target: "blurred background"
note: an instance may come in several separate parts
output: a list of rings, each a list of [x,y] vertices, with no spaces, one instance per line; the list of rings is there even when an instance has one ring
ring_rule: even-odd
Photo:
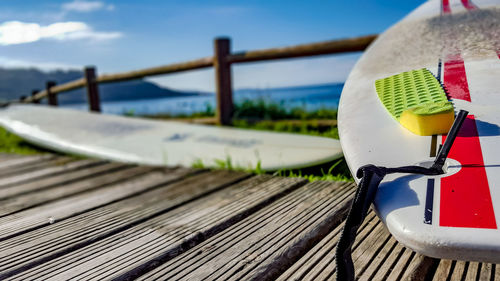
[[[120,72],[185,61],[213,55],[213,38],[221,36],[230,37],[233,52],[293,45],[380,33],[421,3],[422,1],[193,1],[82,1],[21,1],[8,0],[0,2],[0,99],[5,100],[17,99],[35,89],[45,89],[45,81],[52,80],[59,84],[81,78],[83,66],[94,65],[100,74]],[[321,109],[336,110],[343,84],[361,52],[340,55],[329,55],[307,58],[238,64],[232,67],[232,81],[236,115],[242,110],[248,112],[259,110],[290,111],[294,109],[298,117],[308,115],[298,111],[313,112]],[[104,113],[157,116],[212,116],[215,104],[214,70],[208,69],[156,76],[140,80],[100,85],[101,108]],[[82,88],[78,94],[59,95],[59,104],[72,108],[87,109],[85,94]],[[266,118],[279,117],[279,113],[270,113],[262,117]],[[335,117],[333,112],[322,112],[330,117]]]

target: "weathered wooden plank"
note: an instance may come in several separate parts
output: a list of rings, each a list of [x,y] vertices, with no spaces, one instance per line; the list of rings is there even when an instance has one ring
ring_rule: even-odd
[[[10,157],[10,155],[8,154],[1,153],[0,156],[0,164],[5,163],[3,162],[11,161],[15,159],[19,159],[19,157],[15,158],[14,157]]]
[[[354,251],[352,256],[355,267],[355,272],[356,276],[360,276],[364,270],[366,265],[367,267],[370,263],[371,260],[377,256],[378,251],[382,249],[382,248],[386,243],[389,240],[390,236],[383,225],[384,224],[380,224],[378,228],[373,231],[367,238],[362,241],[361,245]]]
[[[389,275],[386,280],[388,281],[392,281],[401,280],[401,279],[409,265],[416,253],[404,247],[404,251],[400,258],[398,259],[396,264]]]
[[[311,280],[325,279],[331,277],[336,272],[335,263],[335,251],[334,249],[339,238],[343,227],[343,223],[325,239],[328,241],[323,245],[322,244],[318,245],[311,251],[314,255],[311,259],[312,262],[308,262],[308,260],[303,258],[296,263],[299,267],[291,276],[289,271],[284,273],[280,280],[296,279]],[[379,226],[380,222],[376,219],[374,213],[370,211],[364,224],[359,228],[357,238],[353,246],[353,251],[355,251],[366,237]]]
[[[36,185],[28,185],[23,187],[23,194],[0,201],[0,217],[3,216],[57,200],[83,192],[103,187],[103,186],[120,182],[142,175],[153,170],[149,167],[133,167],[126,165],[113,163],[107,165],[99,166],[76,172],[80,174],[86,173],[86,176],[75,182],[59,184],[41,189],[39,188],[33,192],[26,193],[26,189],[36,188]],[[13,187],[13,191],[18,191]]]
[[[468,265],[466,274],[465,279],[465,281],[476,281],[479,279],[480,271],[480,267],[479,269],[480,263],[476,262],[469,262]]]
[[[6,169],[10,168],[14,168],[30,164],[31,163],[36,163],[36,162],[55,158],[57,156],[50,154],[42,154],[40,155],[26,156],[10,157],[4,161],[0,162],[0,172],[2,172]],[[4,156],[1,157],[4,158]]]
[[[499,268],[498,264],[485,263],[475,262],[461,261],[449,260],[441,260],[433,276],[434,281],[440,280],[459,281],[465,280],[466,281],[472,280],[477,281],[500,281],[500,275]]]
[[[169,259],[240,220],[259,209],[303,183],[301,179],[272,179],[268,181],[269,177],[259,176],[212,193],[199,199],[172,209],[166,209],[158,215],[145,220],[130,228],[33,268],[14,277],[18,279],[29,279],[43,276],[45,280],[75,277],[87,280],[98,279],[106,279],[124,274],[135,275],[138,265],[144,269],[161,263],[163,259]],[[182,195],[186,196],[194,190],[206,190],[206,186],[199,181],[214,175],[214,173],[200,176],[189,184],[179,182],[176,195],[170,193],[171,197]],[[214,182],[212,188],[220,184],[220,176],[218,182]],[[223,178],[227,178],[232,172],[225,175],[220,174]],[[146,198],[153,200],[150,193]],[[169,204],[167,200],[162,200],[164,204]],[[152,204],[148,202],[143,208]]]
[[[24,155],[8,153],[0,153],[0,163],[14,159],[24,158],[29,157],[28,155]]]
[[[350,184],[345,186],[336,193],[331,193],[335,201],[326,203],[319,208],[324,207],[327,211],[323,213],[321,212],[314,216],[310,216],[306,218],[312,222],[308,227],[302,227],[295,231],[295,233],[287,234],[287,236],[292,235],[293,239],[284,244],[275,246],[267,250],[273,252],[268,262],[264,263],[248,273],[243,273],[255,280],[265,279],[269,280],[277,278],[284,270],[290,266],[301,257],[312,247],[332,230],[332,228],[338,225],[347,213],[350,203],[354,188]],[[237,279],[244,276],[242,271],[233,277]],[[275,254],[273,248],[277,248],[277,246],[282,246]],[[326,194],[321,196],[329,197]],[[333,186],[328,187],[333,189]]]
[[[353,258],[357,280],[428,280],[423,278],[431,276],[436,265],[436,260],[432,259],[430,264],[428,258],[418,255],[412,251],[405,248],[393,238],[373,212],[369,212],[365,221],[358,231],[357,238],[353,246]],[[340,235],[343,224],[341,224],[305,255],[276,280],[336,280],[335,255],[335,247]]]
[[[493,272],[493,268],[496,266],[489,263],[482,263],[481,266],[479,278],[479,281],[489,281],[494,279]]]
[[[425,256],[418,254],[416,254],[409,267],[406,271],[404,276],[403,276],[402,280],[409,281],[420,281],[429,280],[434,273],[435,269],[438,265],[440,260],[438,259]]]
[[[52,158],[46,159],[23,165],[14,166],[10,167],[0,170],[0,181],[3,181],[3,178],[11,177],[16,176],[25,177],[27,173],[33,172],[37,172],[37,173],[41,170],[47,169],[51,169],[53,167],[63,165],[77,160],[71,157],[59,156],[53,156]],[[6,185],[2,182],[0,185]]]
[[[383,247],[381,251],[370,260],[363,260],[368,266],[360,265],[366,268],[358,280],[373,280],[374,275],[378,273],[380,268],[392,253],[392,252],[396,247],[398,243],[395,239],[391,238]],[[361,260],[358,260],[358,264],[361,263]]]
[[[463,277],[464,279],[467,271],[468,263],[469,262],[461,261],[455,261],[455,266],[453,271],[451,275],[451,280],[463,280]]]
[[[361,241],[358,247],[352,251],[352,256],[354,264],[355,270],[355,275],[359,278],[362,274],[366,266],[375,258],[376,254],[386,243],[389,239],[389,234],[386,230],[384,225],[379,222],[375,228],[363,239]],[[329,280],[336,280],[337,275],[336,268],[331,267],[328,271],[323,272],[320,276],[322,279]],[[364,263],[368,262],[368,264]]]
[[[16,277],[20,279],[41,276],[55,279],[76,277],[88,280],[97,279],[105,279],[126,273],[134,274],[133,270],[139,265],[147,268],[161,262],[164,259],[168,259],[195,245],[203,240],[245,217],[250,213],[268,203],[270,199],[279,196],[295,186],[302,181],[295,179],[278,182],[276,179],[273,183],[266,185],[255,185],[255,182],[244,182],[211,194],[200,199],[176,208],[118,234],[107,238],[42,265]],[[192,188],[202,188],[199,184],[193,183]]]
[[[313,280],[317,279],[317,275],[323,271],[330,264],[334,262],[334,248],[344,225],[343,223],[338,226],[332,231],[303,257],[283,273],[277,280]],[[368,225],[374,226],[373,225],[375,213],[371,212],[367,215],[364,226],[363,224],[358,231],[358,237],[362,237],[361,231],[366,231]],[[354,244],[353,248],[356,248],[359,244],[360,238]]]
[[[391,273],[393,272],[395,267],[404,253],[407,251],[401,244],[397,243],[395,248],[391,251],[391,253],[384,261],[380,266],[378,270],[373,278],[373,280],[386,280]]]
[[[352,184],[340,183],[314,182],[301,187],[270,205],[185,253],[150,272],[140,277],[140,279],[188,279],[192,280],[209,279],[246,279],[265,280],[274,279],[296,260],[306,253],[308,249],[339,224],[341,219],[346,212],[354,189]]]
[[[326,262],[320,261],[318,265],[312,269],[312,273],[313,273],[318,277],[312,278],[307,279],[309,280],[313,280],[316,278],[327,280],[328,279],[335,279],[336,268],[335,259],[335,250],[332,250]],[[365,221],[366,226],[362,227],[358,232],[357,238],[352,248],[352,252],[355,253],[358,248],[360,247],[364,240],[368,238],[371,234],[380,230],[380,226],[381,222],[374,217],[371,221]],[[341,234],[341,229],[335,238],[332,242],[335,246]]]
[[[17,174],[2,178],[0,178],[0,198],[4,198],[6,196],[4,192],[10,188],[14,188],[22,184],[26,184],[32,182],[38,182],[43,180],[47,177],[60,175],[69,172],[80,169],[90,168],[105,163],[105,161],[100,160],[86,159],[78,161],[76,159],[68,158],[54,160],[48,163],[44,163],[48,166],[43,166],[31,169],[21,174]]]
[[[373,235],[365,240],[363,244],[365,244],[368,248],[363,253],[360,257],[355,260],[355,272],[356,276],[370,276],[374,274],[374,272],[366,271],[370,265],[380,266],[383,262],[387,256],[387,255],[395,246],[397,242],[383,229],[378,235]]]
[[[456,262],[451,260],[441,260],[432,280],[434,281],[447,280],[451,277]]]
[[[48,175],[43,178],[31,181],[13,184],[6,186],[0,188],[0,199],[6,199],[6,198],[44,189],[59,185],[69,184],[77,180],[87,177],[99,175],[107,172],[111,172],[117,169],[128,167],[126,164],[112,163],[101,162],[94,165],[88,166],[84,165],[83,167],[71,170],[61,173],[57,173],[52,175]]]
[[[138,224],[143,223],[162,214],[179,205],[247,177],[249,174],[219,171],[191,177],[179,182],[163,186],[149,192],[90,211],[61,222],[57,222],[52,225],[13,238],[0,243],[0,259],[0,278],[13,273],[41,263],[45,260],[57,257],[76,249],[81,248],[99,240],[118,233],[118,237],[124,236],[120,232]],[[151,229],[149,224],[147,229]],[[98,249],[102,251],[103,247]]]
[[[0,241],[40,227],[47,226],[56,221],[60,221],[98,207],[139,194],[146,192],[181,179],[196,172],[189,169],[180,168],[176,169],[158,169],[125,182],[121,182],[72,196],[33,208],[0,218]]]

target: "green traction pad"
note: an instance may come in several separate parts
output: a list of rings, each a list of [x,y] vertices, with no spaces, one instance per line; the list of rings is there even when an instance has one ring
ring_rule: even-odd
[[[400,119],[402,113],[411,108],[414,114],[425,115],[434,114],[452,109],[452,105],[448,101],[445,93],[441,85],[428,69],[419,69],[405,72],[375,81],[376,90],[380,100],[388,111],[396,120]]]
[[[407,109],[410,111],[414,114],[419,115],[431,115],[439,113],[446,111],[454,110],[453,105],[448,101],[442,101],[440,102],[434,102],[426,103]]]

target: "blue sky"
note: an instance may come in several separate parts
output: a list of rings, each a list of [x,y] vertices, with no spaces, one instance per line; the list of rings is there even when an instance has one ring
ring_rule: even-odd
[[[34,1],[4,0],[0,3],[0,67],[35,66],[43,69],[66,68],[80,68],[86,65],[96,65],[99,73],[117,72],[183,61],[212,55],[212,38],[219,36],[230,36],[235,51],[283,46],[377,33],[382,32],[424,1],[409,0],[335,1],[318,0],[298,1],[249,0],[243,1],[204,1],[200,0],[164,1],[145,0],[141,1],[77,1]],[[235,88],[259,88],[302,85],[344,81],[349,71],[358,58],[359,54],[336,56],[322,56],[318,58],[285,60],[275,62],[238,65],[233,68]],[[156,77],[150,80],[168,87],[209,91],[213,91],[213,70],[203,70],[186,73]]]

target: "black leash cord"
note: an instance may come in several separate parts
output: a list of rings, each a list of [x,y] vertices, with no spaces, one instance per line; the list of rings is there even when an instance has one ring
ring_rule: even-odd
[[[443,146],[436,157],[433,165],[429,168],[417,166],[406,166],[395,168],[389,168],[372,165],[366,165],[359,168],[356,174],[357,178],[361,179],[357,188],[354,199],[344,225],[343,231],[336,247],[336,257],[337,281],[351,281],[355,280],[355,276],[354,267],[352,259],[352,247],[356,237],[357,232],[364,220],[370,207],[373,202],[380,183],[387,174],[398,173],[420,174],[429,176],[443,174],[443,166],[453,143],[468,113],[467,111],[461,110],[456,118]]]

